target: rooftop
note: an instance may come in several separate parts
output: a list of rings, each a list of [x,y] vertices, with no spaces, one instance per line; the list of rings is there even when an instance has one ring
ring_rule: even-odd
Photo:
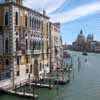
[[[34,10],[29,8],[22,5],[20,5],[14,2],[10,2],[4,3],[6,2],[2,3],[1,2],[0,6],[5,6],[12,5],[16,6],[20,8],[22,8],[31,12],[33,12],[33,13],[43,17],[47,19],[49,19],[48,15],[47,17],[46,14],[43,13],[43,14]],[[43,10],[43,12],[44,12],[44,11]]]

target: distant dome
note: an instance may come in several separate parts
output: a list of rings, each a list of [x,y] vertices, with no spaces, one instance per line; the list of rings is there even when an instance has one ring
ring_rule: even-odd
[[[78,41],[85,41],[85,37],[82,30],[81,30],[77,38]]]
[[[80,32],[78,36],[79,37],[83,37],[84,35],[83,36],[83,31],[81,29]]]

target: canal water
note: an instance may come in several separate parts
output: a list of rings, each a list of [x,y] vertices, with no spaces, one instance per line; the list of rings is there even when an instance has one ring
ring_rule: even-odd
[[[39,99],[37,100],[100,100],[100,56],[99,54],[95,54],[91,53],[86,56],[82,55],[82,53],[76,52],[70,52],[73,59],[73,70],[70,83],[63,86],[58,87],[54,89],[48,90],[50,89],[39,89],[38,91],[39,95]],[[15,96],[17,97],[13,96],[5,95],[0,95],[0,100],[32,100],[29,98],[22,98]]]

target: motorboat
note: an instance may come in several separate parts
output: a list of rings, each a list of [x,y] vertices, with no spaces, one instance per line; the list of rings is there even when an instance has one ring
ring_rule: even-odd
[[[86,52],[81,53],[85,56],[87,56],[89,54]]]

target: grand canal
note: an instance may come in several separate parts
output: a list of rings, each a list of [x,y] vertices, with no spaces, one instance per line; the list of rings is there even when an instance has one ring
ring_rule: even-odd
[[[59,89],[50,89],[52,90],[46,89],[40,89],[38,90],[39,94],[39,99],[37,100],[100,100],[100,55],[98,54],[94,54],[92,53],[87,56],[82,55],[82,53],[71,52],[71,54],[73,58],[73,71],[75,72],[72,72],[71,79],[70,83],[65,85],[66,86],[60,86]],[[31,100],[28,98],[22,98],[15,96],[17,97],[6,95],[0,95],[0,100]],[[80,59],[80,66],[78,66],[78,59]]]

